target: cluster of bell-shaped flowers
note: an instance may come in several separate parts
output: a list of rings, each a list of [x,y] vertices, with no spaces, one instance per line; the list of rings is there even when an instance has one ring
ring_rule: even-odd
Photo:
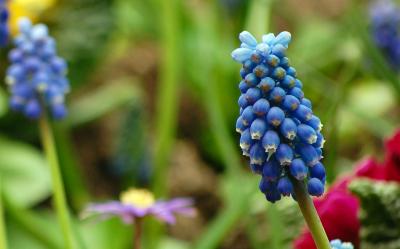
[[[233,59],[243,64],[240,74],[242,78],[239,84],[241,94],[238,101],[240,108],[240,114],[236,124],[236,131],[240,133],[240,146],[244,155],[250,158],[250,165],[253,172],[260,174],[262,178],[259,187],[269,201],[274,202],[281,199],[281,196],[291,196],[295,199],[293,181],[305,181],[309,194],[315,196],[323,195],[325,182],[325,169],[321,162],[324,138],[321,132],[322,125],[320,119],[313,114],[311,101],[305,98],[302,89],[302,83],[297,77],[296,70],[290,64],[289,59],[285,56],[291,37],[290,32],[283,32],[276,36],[271,33],[263,36],[260,44],[248,31],[240,32],[239,38],[242,43],[240,47],[232,52]]]
[[[54,119],[62,119],[67,113],[64,97],[69,90],[69,83],[66,77],[67,65],[64,59],[57,56],[55,40],[49,36],[47,27],[43,24],[32,25],[28,19],[24,18],[19,20],[19,28],[20,34],[15,38],[14,43],[16,47],[9,52],[9,59],[11,63],[6,74],[6,83],[8,84],[11,93],[10,104],[11,109],[21,112],[30,119],[38,119],[48,107]]]

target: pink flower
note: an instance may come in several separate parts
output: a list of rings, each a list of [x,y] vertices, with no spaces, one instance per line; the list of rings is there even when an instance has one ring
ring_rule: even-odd
[[[359,237],[360,223],[358,219],[359,203],[357,199],[347,189],[348,184],[355,178],[366,177],[378,181],[400,181],[400,130],[395,135],[386,142],[386,153],[384,163],[381,165],[372,158],[365,159],[357,166],[354,173],[337,181],[322,198],[314,199],[315,206],[330,240],[335,239],[352,242],[355,248],[359,248],[360,237]],[[297,249],[316,249],[314,242],[308,229],[305,229],[299,238],[295,239],[294,246]]]

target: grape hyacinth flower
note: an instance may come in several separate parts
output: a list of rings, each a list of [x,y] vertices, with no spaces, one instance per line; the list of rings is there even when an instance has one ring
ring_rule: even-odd
[[[392,67],[398,70],[400,66],[400,7],[395,4],[392,0],[378,0],[370,8],[371,30],[374,41],[376,45],[382,52]]]
[[[330,242],[332,249],[354,249],[354,247],[351,243],[345,242],[342,243],[342,241],[338,239],[334,240],[333,240]]]
[[[320,196],[324,193],[325,175],[325,170],[321,161],[324,138],[321,132],[322,125],[320,119],[313,114],[311,101],[305,98],[302,90],[303,84],[297,77],[296,69],[291,65],[286,53],[291,37],[290,32],[282,32],[276,36],[271,33],[263,36],[260,44],[248,31],[243,31],[239,36],[242,46],[232,52],[232,58],[243,65],[240,74],[242,79],[239,84],[241,94],[238,101],[240,109],[240,114],[236,124],[236,130],[241,134],[240,145],[244,155],[250,158],[251,169],[262,176],[259,187],[268,201],[273,202],[280,200],[282,196],[292,196],[296,198],[294,188],[296,182],[306,182],[308,193],[313,196]]]
[[[9,86],[11,94],[10,105],[11,109],[22,113],[27,117],[31,119],[38,119],[46,109],[44,108],[49,108],[54,119],[61,119],[65,117],[67,112],[64,102],[65,95],[69,90],[69,83],[66,77],[67,69],[67,64],[63,58],[57,56],[55,40],[49,36],[47,26],[43,24],[32,25],[28,18],[24,18],[19,20],[19,28],[20,34],[15,38],[14,43],[16,47],[10,51],[9,58],[11,65],[8,69],[6,75],[6,82]]]
[[[136,221],[135,220],[143,218],[147,216],[152,216],[159,220],[173,225],[176,221],[175,214],[181,214],[191,216],[195,215],[195,210],[193,207],[193,200],[186,198],[177,198],[166,201],[156,201],[152,193],[147,190],[141,189],[129,189],[121,194],[120,201],[111,201],[106,203],[89,205],[84,212],[84,216],[96,215],[100,215],[104,217],[115,216],[119,216],[125,223],[130,224]]]
[[[6,5],[6,1],[4,0],[0,0],[0,47],[4,47],[7,45],[9,37],[9,30],[8,26],[9,12]]]

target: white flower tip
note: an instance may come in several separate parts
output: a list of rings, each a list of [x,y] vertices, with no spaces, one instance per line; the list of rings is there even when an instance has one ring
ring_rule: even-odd
[[[19,29],[23,32],[29,30],[31,28],[32,24],[29,18],[25,17],[20,17],[18,21],[18,25]]]
[[[250,47],[254,47],[257,46],[257,41],[255,37],[249,32],[248,31],[244,31],[239,34],[239,38],[242,43],[244,43]]]
[[[236,48],[231,54],[232,58],[237,61],[239,62],[243,62],[247,60],[251,57],[252,49],[246,48]]]

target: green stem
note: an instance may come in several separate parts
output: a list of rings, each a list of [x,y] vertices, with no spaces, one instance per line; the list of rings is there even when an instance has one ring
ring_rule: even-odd
[[[313,238],[316,245],[318,249],[331,249],[329,241],[320,219],[315,208],[311,198],[307,192],[304,183],[297,181],[293,181],[294,185],[294,189],[296,197],[298,204],[308,226]]]
[[[60,223],[62,232],[64,238],[65,248],[70,249],[74,248],[73,237],[69,215],[67,207],[65,194],[61,175],[54,140],[52,130],[49,123],[46,113],[43,114],[39,121],[39,125],[40,129],[41,137],[47,160],[50,167],[51,174],[54,194],[54,203],[59,223]]]
[[[133,249],[141,249],[141,245],[142,231],[142,220],[143,219],[139,218],[135,220],[134,223],[135,228],[134,229],[134,238]]]
[[[0,248],[5,249],[7,249],[7,242],[6,229],[4,216],[3,203],[3,196],[2,192],[3,188],[2,183],[3,183],[2,178],[0,175]]]

